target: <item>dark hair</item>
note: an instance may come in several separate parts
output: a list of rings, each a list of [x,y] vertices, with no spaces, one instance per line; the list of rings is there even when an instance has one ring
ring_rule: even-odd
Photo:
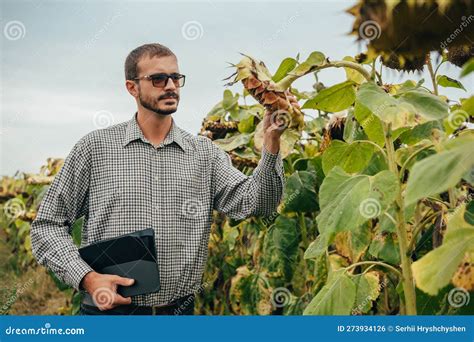
[[[126,59],[125,64],[125,76],[126,80],[132,80],[138,76],[138,63],[140,59],[146,55],[151,58],[152,57],[176,56],[169,48],[165,46],[158,43],[152,43],[150,44],[145,44],[136,48],[130,52]]]

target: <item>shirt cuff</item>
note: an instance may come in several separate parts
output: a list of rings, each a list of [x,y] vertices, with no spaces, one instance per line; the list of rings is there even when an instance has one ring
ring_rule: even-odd
[[[82,280],[87,273],[94,271],[83,259],[79,258],[71,262],[67,265],[67,269],[65,279],[64,279],[66,283],[72,286],[77,290],[81,290],[79,287]]]
[[[281,147],[276,154],[269,151],[263,145],[262,150],[261,160],[260,162],[262,170],[268,171],[269,170],[275,171],[278,175],[280,179],[283,186],[285,185],[285,181],[284,172],[283,162],[281,154]]]
[[[270,167],[274,167],[279,157],[280,160],[281,158],[281,149],[276,153],[271,153],[271,152],[267,150],[265,146],[262,147],[262,152],[261,156],[263,167],[263,165],[267,165]]]

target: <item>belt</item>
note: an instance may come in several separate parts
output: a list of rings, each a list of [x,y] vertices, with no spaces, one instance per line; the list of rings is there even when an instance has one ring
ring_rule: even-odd
[[[190,294],[179,298],[169,304],[152,306],[140,306],[132,304],[128,305],[120,305],[110,310],[102,311],[98,309],[95,305],[91,305],[86,299],[81,304],[81,313],[85,315],[193,315],[194,307],[194,294]]]

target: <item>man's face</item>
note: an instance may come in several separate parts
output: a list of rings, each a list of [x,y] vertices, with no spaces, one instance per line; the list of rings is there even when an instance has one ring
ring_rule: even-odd
[[[138,101],[143,107],[158,114],[165,115],[171,114],[177,111],[179,100],[180,90],[171,79],[168,79],[166,84],[163,88],[153,86],[152,81],[147,79],[140,79],[138,82]],[[138,63],[138,77],[160,73],[172,74],[173,73],[179,73],[179,70],[176,58],[174,56],[154,57],[150,58],[145,55]]]

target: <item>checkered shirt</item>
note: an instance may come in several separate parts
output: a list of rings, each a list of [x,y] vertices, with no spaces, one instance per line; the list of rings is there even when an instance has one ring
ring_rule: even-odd
[[[229,155],[206,137],[193,135],[178,127],[173,119],[170,131],[162,143],[156,146],[146,139],[137,122],[135,113],[131,120],[89,133],[76,143],[42,200],[37,215],[31,227],[32,249],[38,262],[53,271],[61,280],[78,290],[83,277],[92,269],[80,256],[71,236],[72,226],[76,219],[84,216],[81,246],[148,228],[154,229],[161,288],[158,292],[145,295],[132,296],[132,303],[146,306],[167,304],[176,299],[200,289],[208,251],[208,245],[213,209],[221,212],[234,219],[242,219],[252,216],[267,216],[274,213],[280,201],[285,183],[281,153],[274,154],[264,149],[258,165],[249,177],[233,167]]]

